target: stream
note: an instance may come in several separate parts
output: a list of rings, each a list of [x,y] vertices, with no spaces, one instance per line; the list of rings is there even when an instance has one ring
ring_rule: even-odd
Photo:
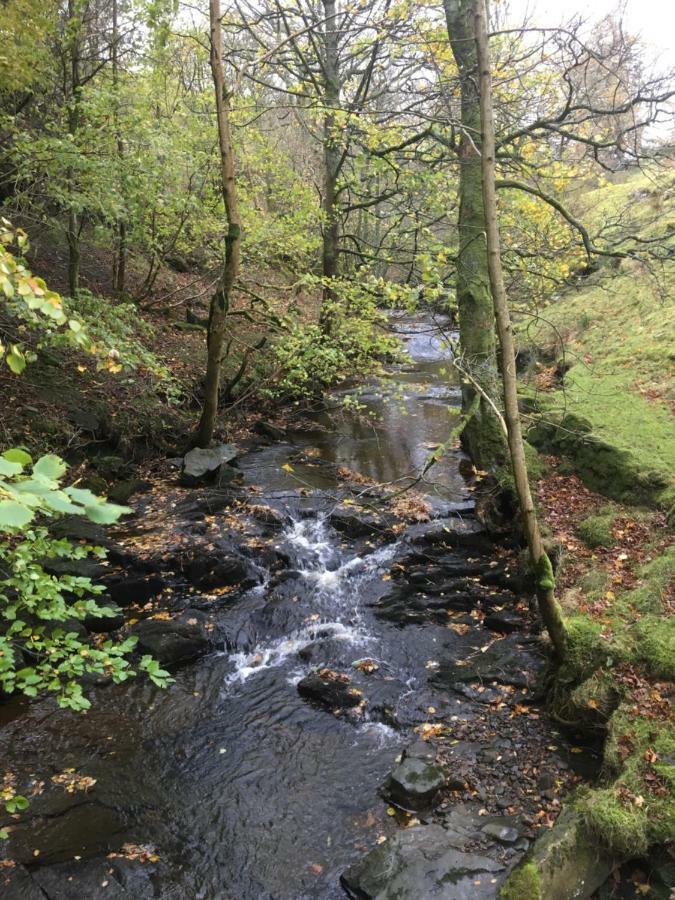
[[[496,635],[470,614],[472,591],[491,566],[502,574],[479,586],[499,610],[504,601],[501,549],[494,559],[472,515],[472,482],[461,450],[450,451],[415,489],[429,500],[432,520],[387,532],[368,504],[368,486],[340,473],[341,468],[370,480],[404,486],[420,471],[431,450],[446,440],[457,418],[460,395],[441,333],[430,318],[393,316],[392,327],[401,336],[410,360],[363,384],[341,386],[314,420],[279,443],[258,443],[237,460],[243,483],[228,490],[167,488],[158,495],[137,498],[138,516],[119,533],[124,545],[151,551],[170,530],[179,549],[198,541],[211,552],[235,544],[248,560],[250,583],[239,590],[201,588],[177,574],[162,593],[191,622],[203,619],[213,640],[211,651],[175,671],[175,684],[162,692],[140,678],[121,685],[96,688],[94,706],[85,716],[57,710],[50,701],[4,705],[0,743],[5,769],[30,788],[33,819],[11,835],[9,854],[18,862],[2,898],[160,897],[193,900],[336,900],[345,896],[339,876],[369,850],[402,827],[379,791],[397,759],[425,723],[463,722],[455,742],[480,747],[473,720],[479,717],[493,753],[534,754],[535,776],[555,764],[555,777],[573,778],[574,759],[544,717],[513,716],[507,703],[526,695],[530,682],[504,679],[504,703],[486,707],[479,688],[451,691],[441,678],[447,667],[477,655],[487,660]],[[301,680],[322,667],[349,674],[367,702],[354,710],[331,710],[299,693]],[[426,564],[464,573],[453,607],[442,592],[408,607],[396,572],[416,567],[418,581]],[[503,816],[530,802],[517,776],[504,801],[504,776],[498,771],[469,798]],[[71,769],[96,781],[94,787],[57,790],[59,774]],[[499,859],[503,870],[528,846],[527,834]],[[373,670],[358,670],[353,663],[367,658]],[[444,531],[455,536],[438,554]]]

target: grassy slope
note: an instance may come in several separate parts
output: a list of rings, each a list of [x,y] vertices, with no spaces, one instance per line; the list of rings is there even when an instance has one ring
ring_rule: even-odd
[[[665,481],[672,479],[675,468],[675,424],[672,413],[675,391],[673,379],[675,352],[675,262],[654,266],[651,270],[636,260],[622,260],[618,264],[606,261],[599,272],[568,289],[559,300],[546,308],[543,320],[529,327],[523,340],[554,350],[559,358],[564,351],[565,364],[572,365],[564,380],[564,388],[544,395],[545,408],[573,413],[589,421],[596,437],[627,453],[639,469],[658,471]],[[675,173],[672,169],[650,176],[639,173],[620,184],[608,185],[588,193],[576,203],[581,214],[595,226],[621,221],[615,228],[649,237],[670,232],[675,242]]]
[[[554,705],[562,719],[607,730],[602,784],[576,799],[577,806],[594,836],[621,856],[636,856],[673,836],[675,732],[668,698],[672,688],[675,649],[671,599],[675,577],[675,553],[661,512],[642,512],[614,503],[601,523],[615,549],[563,556],[559,576],[566,589],[560,591],[569,629],[570,654],[558,675]],[[655,471],[672,487],[658,490],[654,498],[663,509],[673,502],[672,480],[675,469],[675,440],[673,363],[675,359],[675,261],[651,271],[635,260],[607,261],[598,272],[571,287],[544,311],[543,320],[520,329],[521,347],[530,343],[565,363],[564,382],[550,389],[550,380],[541,379],[542,365],[527,373],[528,393],[534,388],[544,414],[569,412],[590,422],[593,437],[626,454],[636,473]],[[577,198],[575,211],[596,226],[621,220],[620,229],[646,237],[669,233],[675,242],[675,169],[649,175],[638,173]],[[626,555],[614,520],[623,516],[644,533]],[[572,527],[588,547],[597,547],[598,518],[590,521],[577,520]],[[555,538],[570,545],[555,516],[548,522]],[[612,496],[612,483],[595,480],[593,487]],[[610,509],[597,494],[595,514]],[[622,565],[630,567],[626,585],[622,583]],[[637,496],[624,495],[623,503],[645,499]],[[579,462],[570,443],[571,465]]]

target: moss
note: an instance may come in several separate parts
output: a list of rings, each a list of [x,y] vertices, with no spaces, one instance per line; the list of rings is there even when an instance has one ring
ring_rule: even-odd
[[[539,558],[536,564],[535,571],[537,586],[540,590],[545,591],[553,590],[555,587],[555,579],[552,564],[548,556],[544,551]]]
[[[580,522],[577,528],[579,535],[587,546],[593,549],[601,547],[607,548],[613,546],[616,542],[613,533],[612,528],[616,517],[615,513],[613,511],[602,514],[602,513],[588,517]]]
[[[621,855],[638,856],[645,854],[649,847],[647,832],[648,817],[644,808],[635,805],[634,801],[622,800],[619,787],[612,787],[591,792],[584,805],[585,820],[588,828],[602,843]]]
[[[541,884],[539,874],[534,863],[530,862],[515,869],[508,878],[502,887],[499,894],[500,900],[541,900]]]
[[[641,620],[636,626],[637,645],[636,654],[648,667],[652,675],[657,678],[675,680],[675,618],[665,618],[654,616],[648,616]]]
[[[559,678],[565,682],[578,684],[593,673],[607,658],[607,645],[601,638],[602,626],[583,615],[569,616],[565,621],[567,632],[567,650],[564,662],[559,673]]]

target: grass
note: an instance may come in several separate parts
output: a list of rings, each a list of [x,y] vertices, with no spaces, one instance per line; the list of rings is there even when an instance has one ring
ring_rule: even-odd
[[[663,532],[663,514],[652,507],[668,511],[675,500],[675,424],[673,420],[675,344],[675,264],[652,269],[634,260],[604,261],[597,272],[576,282],[547,307],[541,319],[520,326],[520,343],[541,349],[541,359],[563,361],[564,382],[537,382],[532,374],[523,392],[531,408],[535,400],[543,416],[527,437],[539,449],[565,459],[558,471],[577,471],[588,487],[623,504],[605,505],[574,524],[578,535],[588,547],[598,551],[579,572],[567,597],[568,654],[558,673],[552,697],[553,712],[564,722],[606,732],[602,783],[581,793],[578,803],[588,829],[599,843],[622,857],[635,857],[675,837],[675,736],[665,683],[675,679],[675,619],[669,615],[669,593],[675,581],[675,550]],[[644,238],[668,234],[675,239],[675,170],[626,176],[580,198],[574,210],[596,230],[607,224],[618,234],[639,232]],[[615,566],[623,538],[616,517],[638,520],[645,535],[640,559],[625,587]],[[523,889],[511,877],[507,897],[525,896],[528,874],[523,868]],[[652,506],[651,512],[624,508],[633,504]]]
[[[675,332],[675,266],[671,261],[663,266],[625,259],[603,262],[598,273],[573,283],[558,299],[547,306],[541,319],[521,323],[520,346],[533,345],[564,359],[567,370],[562,388],[536,394],[547,419],[569,413],[588,422],[593,439],[613,448],[624,463],[619,467],[608,466],[607,484],[603,485],[601,475],[582,460],[579,471],[591,487],[625,500],[630,492],[630,483],[613,485],[612,480],[640,480],[640,501],[647,495],[666,508],[675,498],[672,475],[675,470],[675,426],[671,409],[675,398],[675,347],[672,337]],[[635,174],[620,183],[607,185],[585,195],[580,214],[594,229],[611,223],[616,234],[638,231],[645,237],[668,234],[675,241],[675,199],[661,199],[671,194],[675,175],[671,169],[658,174]]]

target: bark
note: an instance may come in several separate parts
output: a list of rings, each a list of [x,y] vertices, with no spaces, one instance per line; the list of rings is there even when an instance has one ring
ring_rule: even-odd
[[[553,572],[542,541],[538,520],[530,489],[518,404],[516,364],[514,339],[501,262],[500,238],[496,194],[495,159],[495,137],[485,0],[472,0],[476,51],[479,74],[478,86],[480,103],[482,192],[484,208],[489,280],[501,352],[501,370],[503,389],[505,418],[510,459],[532,566],[537,576],[537,593],[540,612],[557,654],[562,659],[565,649],[565,628],[560,609],[555,599]]]
[[[459,150],[459,215],[458,222],[459,244],[456,279],[456,290],[459,316],[460,344],[464,365],[489,397],[497,396],[498,376],[493,308],[490,290],[485,235],[485,213],[481,184],[480,129],[480,104],[478,87],[476,46],[473,37],[471,0],[443,0],[451,48],[458,68],[461,94],[461,117],[462,131]],[[490,405],[483,399],[465,429],[462,440],[474,463],[482,469],[494,469],[505,460],[505,448],[499,424]],[[462,381],[462,405],[463,413],[474,407],[475,389],[471,383]]]
[[[70,76],[70,104],[68,110],[68,133],[74,137],[79,129],[80,121],[80,112],[79,107],[81,87],[80,56],[80,38],[81,24],[76,22],[77,12],[75,0],[68,0],[68,25],[74,29],[70,39],[69,54]],[[71,204],[69,209],[66,236],[68,248],[68,273],[69,293],[72,298],[76,297],[79,287],[80,261],[80,240],[81,224],[77,212],[73,206],[71,197]],[[75,174],[70,167],[66,174],[69,189],[73,194],[77,188]]]
[[[339,222],[337,204],[337,181],[340,165],[340,152],[336,124],[336,112],[339,108],[340,96],[340,72],[337,21],[337,0],[323,0],[325,22],[323,32],[323,43],[324,57],[322,62],[323,74],[324,107],[323,140],[324,176],[322,207],[324,215],[322,257],[322,276],[332,279],[337,275],[339,234]],[[332,323],[331,306],[335,299],[333,289],[325,286],[320,321],[321,327],[326,333],[330,332]]]
[[[122,169],[125,150],[119,120],[119,62],[118,58],[119,46],[118,1],[113,0],[112,6],[113,28],[111,50],[111,57],[114,103],[113,114],[116,143],[119,163]],[[120,294],[124,293],[126,280],[127,242],[127,229],[125,219],[120,217],[115,226],[115,246],[113,252],[112,281],[114,290]],[[122,185],[122,194],[124,195],[124,185]]]
[[[224,75],[220,0],[210,0],[210,62],[215,94],[220,158],[221,162],[221,186],[227,223],[223,269],[217,288],[211,299],[207,340],[207,361],[204,403],[195,441],[197,446],[206,447],[212,440],[216,420],[220,390],[221,366],[227,317],[232,289],[239,274],[241,231],[235,175],[230,116],[230,104]]]

